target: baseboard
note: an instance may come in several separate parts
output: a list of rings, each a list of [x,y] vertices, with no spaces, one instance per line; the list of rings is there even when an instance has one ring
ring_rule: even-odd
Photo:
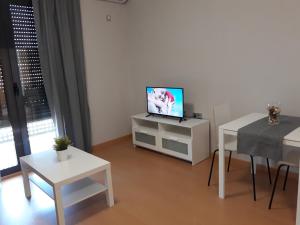
[[[9,175],[3,176],[1,177],[3,182],[5,180],[7,179],[12,178],[19,176],[23,175],[22,174],[21,171],[20,171],[13,173]]]
[[[100,149],[107,148],[119,143],[127,140],[132,138],[132,134],[127,134],[127,135],[119,137],[120,138],[113,139],[99,144],[95,145],[92,146],[92,152],[99,151]]]

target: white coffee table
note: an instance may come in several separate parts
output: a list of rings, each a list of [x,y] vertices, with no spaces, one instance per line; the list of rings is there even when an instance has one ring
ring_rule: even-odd
[[[25,194],[27,198],[31,198],[31,193],[29,181],[30,180],[44,191],[49,196],[54,199],[55,203],[57,222],[60,225],[65,225],[64,212],[64,208],[68,207],[93,196],[102,192],[106,193],[107,206],[112,207],[114,204],[112,183],[110,162],[104,160],[93,155],[70,146],[70,151],[71,156],[68,160],[61,162],[57,161],[56,152],[54,151],[48,151],[21,157],[20,161],[22,172]],[[105,179],[104,184],[99,183],[88,177],[99,172],[105,172]]]

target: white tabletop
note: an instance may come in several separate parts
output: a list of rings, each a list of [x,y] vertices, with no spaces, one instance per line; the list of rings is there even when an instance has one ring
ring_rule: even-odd
[[[232,121],[220,126],[221,129],[223,129],[225,134],[237,135],[237,133],[239,129],[267,116],[266,114],[258,113],[252,113]],[[288,145],[296,147],[300,147],[300,128],[297,128],[284,137],[284,139],[283,144]]]
[[[258,113],[252,113],[247,115],[232,121],[220,126],[220,128],[224,128],[222,129],[231,131],[236,132],[241,128],[252,123],[265,117],[267,117],[267,115],[266,114]]]
[[[93,155],[71,146],[70,145],[69,150],[71,156],[68,160],[60,162],[57,159],[56,152],[53,150],[47,151],[26,156],[20,158],[21,161],[23,161],[45,178],[53,184],[56,184],[73,178],[92,171],[105,167],[110,164],[109,162]]]

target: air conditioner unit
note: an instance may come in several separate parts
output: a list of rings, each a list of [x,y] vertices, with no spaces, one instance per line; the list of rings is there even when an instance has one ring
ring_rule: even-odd
[[[101,0],[104,1],[114,3],[123,4],[127,3],[128,0]]]

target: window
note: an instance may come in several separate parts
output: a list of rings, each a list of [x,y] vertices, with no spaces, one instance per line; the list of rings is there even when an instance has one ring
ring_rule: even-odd
[[[32,152],[36,152],[52,148],[53,144],[53,139],[55,136],[55,128],[52,119],[45,91],[39,54],[36,29],[35,30],[35,25],[33,7],[30,5],[24,5],[10,4],[9,7],[11,18],[13,31],[13,35],[15,46],[19,71],[19,75],[21,83],[22,91],[24,98],[24,103],[27,122],[28,133]],[[40,147],[43,142],[44,147]]]

